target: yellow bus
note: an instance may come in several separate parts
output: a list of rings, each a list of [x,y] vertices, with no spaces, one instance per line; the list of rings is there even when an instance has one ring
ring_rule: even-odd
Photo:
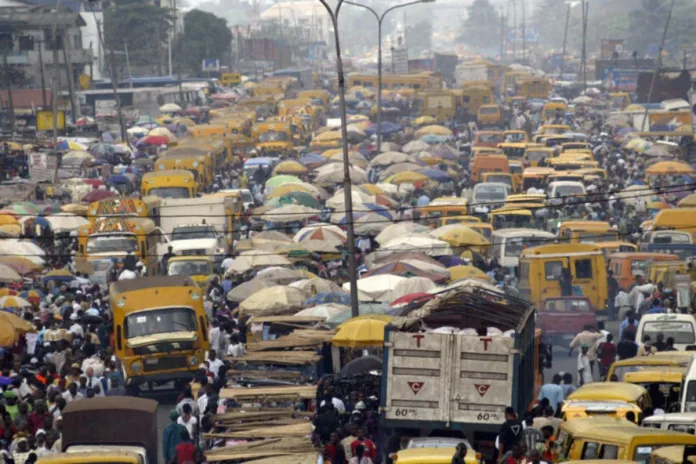
[[[111,284],[109,294],[113,316],[114,338],[114,354],[121,364],[126,388],[136,393],[139,385],[150,382],[161,384],[172,381],[183,383],[192,380],[209,347],[208,328],[203,303],[203,291],[187,276],[159,276],[119,281]]]
[[[212,161],[205,153],[197,154],[183,154],[166,155],[161,157],[155,162],[155,171],[184,170],[192,173],[196,182],[203,189],[207,189],[212,183],[212,176],[213,172]]]
[[[421,107],[420,116],[433,116],[439,123],[443,123],[453,120],[455,115],[457,103],[455,94],[448,90],[428,90],[420,93]]]
[[[141,183],[141,194],[144,196],[155,196],[161,198],[194,198],[198,192],[198,187],[192,172],[185,170],[160,170],[147,173],[143,175]]]
[[[292,128],[290,122],[273,122],[269,123],[265,122],[255,124],[252,128],[252,133],[260,156],[279,156],[291,153],[294,145]]]
[[[388,90],[400,88],[408,88],[417,90],[428,89],[441,89],[443,85],[442,76],[435,73],[425,72],[423,73],[399,75],[401,74],[382,75],[382,88]],[[359,86],[370,88],[377,88],[378,76],[375,74],[350,74],[348,77],[348,88]]]

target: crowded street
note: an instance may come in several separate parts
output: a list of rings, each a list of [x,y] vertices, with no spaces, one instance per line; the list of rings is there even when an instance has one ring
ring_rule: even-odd
[[[674,5],[653,15],[666,21],[662,42],[630,55],[618,39],[587,39],[587,1],[567,2],[562,50],[545,49],[517,17],[480,0],[468,7],[464,29],[472,31],[486,6],[511,30],[494,34],[495,47],[431,29],[434,44],[417,59],[405,54],[406,16],[387,31],[390,67],[382,63],[382,20],[390,10],[431,1],[394,4],[380,15],[363,4],[378,19],[379,41],[366,44],[349,34],[349,51],[341,58],[337,14],[321,1],[334,25],[332,42],[258,39],[264,28],[233,29],[213,14],[193,9],[184,15],[182,32],[175,25],[159,53],[159,78],[143,72],[142,50],[109,51],[109,75],[126,68],[129,78],[109,80],[84,74],[68,76],[69,88],[53,93],[49,111],[41,61],[42,110],[38,110],[29,88],[3,87],[0,145],[0,464],[549,464],[601,460],[647,464],[696,464],[696,80],[688,47],[675,48],[668,33]],[[191,29],[204,36],[213,29],[236,51],[190,38]],[[135,13],[107,17],[116,30]],[[249,57],[274,47],[274,61]],[[18,32],[27,22],[6,18]],[[85,14],[67,19],[83,28]],[[253,53],[242,54],[243,33]]]

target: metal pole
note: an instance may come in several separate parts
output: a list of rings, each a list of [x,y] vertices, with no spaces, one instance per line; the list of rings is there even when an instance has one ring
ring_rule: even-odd
[[[513,62],[516,61],[516,54],[517,32],[517,4],[516,0],[512,0],[513,8],[513,52],[512,50],[513,58]]]
[[[582,0],[582,21],[582,34],[583,32],[582,41],[582,58],[583,80],[583,86],[584,92],[587,88],[587,74],[586,70],[587,58],[586,42],[587,32],[587,22],[588,18],[589,2]]]
[[[58,123],[57,108],[57,96],[59,84],[59,69],[58,71],[59,63],[57,44],[57,23],[59,15],[58,9],[60,5],[60,0],[57,0],[55,7],[55,17],[52,26],[52,50],[53,54],[52,85],[52,93],[51,102],[52,109],[53,141],[54,149],[57,144],[57,127]]]
[[[338,15],[342,4],[344,0],[339,0],[335,12],[330,7],[325,0],[320,0],[326,9],[332,21],[334,29],[334,36],[336,51],[336,64],[337,68],[339,93],[343,160],[344,176],[344,194],[346,214],[347,239],[348,253],[350,291],[351,299],[351,313],[353,317],[357,317],[359,313],[357,281],[357,273],[355,257],[355,242],[353,216],[352,193],[351,187],[350,168],[348,156],[347,135],[347,119],[345,101],[345,83],[340,48],[338,22]]]
[[[560,73],[560,79],[563,79],[563,75],[565,66],[565,58],[566,54],[567,40],[569,24],[571,6],[572,5],[568,4],[567,8],[565,25],[562,52],[562,57]]]
[[[12,134],[11,137],[14,138],[15,124],[15,115],[13,98],[12,91],[12,85],[10,72],[8,60],[8,51],[6,48],[3,52],[3,60],[4,72],[6,83],[7,90],[8,94],[8,104],[10,129]],[[14,36],[12,36],[12,44],[14,40]]]
[[[365,5],[346,0],[342,0],[347,4],[364,8],[373,14],[377,20],[378,26],[378,59],[377,100],[377,152],[381,153],[381,144],[382,136],[381,131],[382,109],[382,30],[383,21],[388,13],[396,9],[423,3],[431,3],[436,0],[420,0],[409,2],[404,4],[396,5],[384,11],[381,16],[376,11],[370,7]],[[392,54],[392,61],[393,59],[393,52]]]
[[[503,60],[504,50],[504,45],[505,39],[504,41],[505,33],[505,17],[503,7],[500,7],[500,27],[501,31],[500,42],[500,58],[501,62]]]
[[[70,103],[73,121],[76,121],[79,117],[79,110],[75,104],[75,100],[72,64],[67,51],[67,40],[69,40],[66,28],[63,33],[62,53],[66,68],[66,73],[68,86],[68,90],[70,99]]]
[[[120,128],[121,138],[124,143],[128,143],[127,134],[120,101],[117,88],[118,84],[118,81],[115,64],[113,58],[113,50],[111,50],[110,57],[110,69],[111,85],[118,115]],[[96,25],[101,48],[106,54],[106,49],[104,45],[100,23],[96,17],[96,12],[92,9]]]
[[[48,105],[46,93],[45,74],[44,64],[42,50],[44,41],[38,41],[39,46],[38,53],[40,68],[40,79],[42,91],[42,95],[43,109],[47,109]]]
[[[522,20],[522,42],[523,56],[523,60],[526,61],[526,4],[526,0],[520,0],[521,2]]]
[[[126,64],[129,76],[129,83],[130,83],[129,87],[133,90],[133,79],[132,72],[130,64],[129,55],[128,43],[126,40],[124,44],[125,48],[125,52]]]
[[[672,0],[670,6],[662,37],[658,55],[658,59],[661,59],[662,54],[664,47],[669,26],[671,19],[674,6],[676,0]],[[661,64],[661,61],[657,61],[655,66],[652,77],[648,97],[648,103],[652,103],[652,98],[656,81],[657,74],[659,70],[658,64]],[[648,121],[649,114],[648,113],[648,106],[646,105],[644,116],[641,126],[642,131],[647,131],[645,126]]]

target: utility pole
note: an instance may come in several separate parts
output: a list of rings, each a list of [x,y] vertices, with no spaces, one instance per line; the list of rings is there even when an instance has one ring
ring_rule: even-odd
[[[8,51],[9,51],[7,47],[3,47],[3,60],[4,74],[8,96],[8,100],[9,120],[10,128],[13,138],[15,127],[15,115],[13,98],[12,91],[12,85],[9,65],[8,60]],[[14,41],[14,37],[12,34],[11,37],[9,46],[11,48]]]
[[[517,4],[516,0],[512,0],[513,8],[513,49],[512,54],[513,58],[513,62],[516,61],[516,55],[517,33]]]
[[[113,49],[109,53],[111,85],[114,97],[119,120],[120,130],[122,141],[126,144],[128,142],[126,129],[122,111],[121,104],[117,89],[118,81],[114,59]],[[106,50],[104,44],[100,23],[96,18],[96,14],[93,9],[93,13],[97,27],[97,30],[101,47],[105,52]]]
[[[129,53],[128,44],[127,39],[124,43],[125,50],[125,54],[127,70],[129,75],[129,83],[130,83],[129,87],[133,90],[133,79],[132,72],[130,64]]]
[[[583,81],[583,89],[586,90],[587,88],[587,53],[586,46],[588,14],[589,10],[589,2],[585,0],[582,0],[582,14],[583,12],[582,21],[583,19],[582,27],[582,31],[583,35],[582,40],[582,59]]]
[[[46,95],[45,73],[42,48],[45,41],[38,41],[38,53],[40,68],[40,79],[42,91],[42,101],[44,110],[48,108],[47,96]]]
[[[569,3],[567,7],[565,26],[564,31],[564,35],[562,51],[560,74],[559,77],[562,81],[565,67],[565,62],[567,42],[571,6]]]
[[[671,20],[673,9],[675,4],[675,0],[672,0],[670,6],[664,28],[658,55],[658,60],[654,69],[649,90],[648,99],[648,103],[651,103],[657,76],[657,74],[661,66],[661,59],[667,34]],[[642,121],[641,127],[642,131],[646,131],[645,123],[649,123],[648,105],[646,105],[643,122]]]
[[[59,11],[58,11],[60,0],[57,0],[55,10],[56,17],[53,23],[52,32],[52,51],[53,58],[52,81],[52,102],[53,136],[53,140],[54,148],[57,144],[57,135],[58,137],[57,128],[58,122],[57,95],[59,91],[59,62],[57,42],[57,22],[60,15]]]
[[[67,48],[67,42],[69,39],[69,34],[64,33],[62,43],[62,50],[63,58],[66,68],[66,73],[70,100],[71,110],[73,121],[77,121],[80,115],[79,112],[79,108],[75,104],[74,81],[73,70],[72,65]]]
[[[500,59],[502,62],[504,53],[505,21],[505,17],[503,8],[501,6],[500,11],[500,29],[501,33],[500,38]]]
[[[521,0],[522,22],[522,43],[523,59],[526,63],[526,0]]]

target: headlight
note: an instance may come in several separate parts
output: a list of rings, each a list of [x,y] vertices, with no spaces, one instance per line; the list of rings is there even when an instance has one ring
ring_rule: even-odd
[[[143,366],[142,362],[138,361],[136,361],[131,364],[131,370],[135,373],[141,372],[143,368]]]
[[[199,364],[198,358],[195,356],[191,356],[189,359],[189,365],[193,367]]]

